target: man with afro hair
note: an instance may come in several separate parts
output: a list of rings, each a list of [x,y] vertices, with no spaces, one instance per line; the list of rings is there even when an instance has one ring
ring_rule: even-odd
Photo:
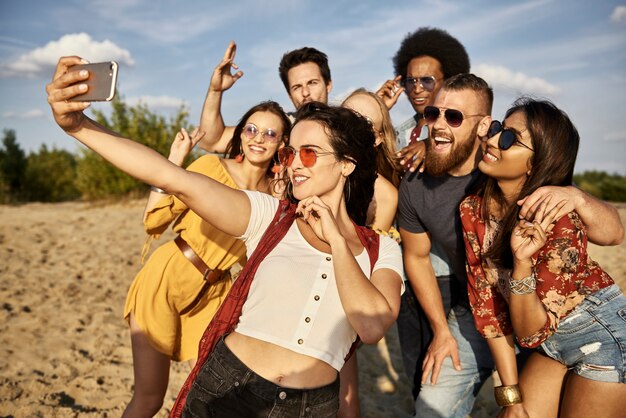
[[[426,131],[421,135],[424,127],[423,114],[424,108],[432,103],[444,80],[457,74],[470,72],[470,60],[464,47],[458,40],[442,29],[427,27],[421,27],[414,32],[408,34],[403,40],[393,59],[395,78],[386,82],[377,93],[383,98],[390,109],[394,106],[403,90],[416,114],[397,127],[397,149],[402,149],[409,144],[427,136]]]

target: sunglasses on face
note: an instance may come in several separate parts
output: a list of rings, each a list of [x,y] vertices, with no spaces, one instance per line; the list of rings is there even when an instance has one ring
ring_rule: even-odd
[[[257,126],[251,123],[247,123],[243,129],[244,136],[250,140],[255,139],[260,133],[264,141],[271,143],[277,143],[279,139],[277,132],[272,129],[267,129],[261,132],[257,127]]]
[[[303,147],[296,151],[296,149],[290,146],[285,146],[279,150],[278,154],[280,163],[286,167],[290,167],[295,159],[296,152],[298,152],[301,163],[304,167],[309,168],[315,165],[318,157],[328,155],[334,155],[334,152],[326,151],[320,151],[312,147]]]
[[[433,91],[435,87],[436,79],[434,76],[424,76],[420,77],[406,77],[404,81],[404,86],[409,92],[415,89],[418,84],[422,89],[423,89],[429,92]]]
[[[493,120],[487,133],[487,137],[491,138],[501,132],[498,142],[498,146],[500,150],[507,150],[516,143],[534,152],[534,149],[533,149],[521,142],[518,138],[518,133],[513,130],[508,128],[504,128],[502,124],[498,120]]]
[[[443,112],[444,117],[448,125],[455,128],[460,126],[463,122],[465,118],[474,117],[480,116],[481,117],[485,115],[464,115],[461,111],[454,109],[445,109]],[[427,124],[432,124],[436,122],[440,116],[443,109],[433,106],[427,106],[424,110],[423,116]]]

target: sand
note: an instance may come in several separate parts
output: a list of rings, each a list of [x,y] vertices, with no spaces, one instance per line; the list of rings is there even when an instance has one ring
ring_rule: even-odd
[[[32,204],[0,207],[0,416],[29,417],[119,417],[130,398],[133,381],[131,348],[127,326],[121,316],[127,288],[140,266],[140,253],[145,237],[141,222],[144,201],[135,200],[122,203],[95,204],[91,203]],[[403,371],[395,326],[389,332],[387,338],[392,364],[401,375],[394,391],[388,394],[393,385],[376,346],[362,346],[359,351],[362,417],[411,417],[412,403],[407,381]],[[626,289],[626,243],[616,247],[593,247],[589,252]],[[158,416],[165,417],[189,369],[188,364],[173,364],[170,383],[164,406]],[[497,409],[493,403],[491,387],[485,387],[471,417],[491,417]],[[619,206],[622,220],[626,222],[626,203]]]

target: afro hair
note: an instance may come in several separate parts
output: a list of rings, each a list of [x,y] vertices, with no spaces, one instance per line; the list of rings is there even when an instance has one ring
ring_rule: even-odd
[[[401,75],[405,77],[408,64],[414,58],[422,56],[429,56],[439,61],[443,72],[444,80],[459,73],[468,73],[470,70],[470,61],[467,53],[464,47],[459,41],[444,30],[436,28],[426,27],[422,27],[412,33],[409,33],[403,40],[399,49],[393,59],[395,75]]]

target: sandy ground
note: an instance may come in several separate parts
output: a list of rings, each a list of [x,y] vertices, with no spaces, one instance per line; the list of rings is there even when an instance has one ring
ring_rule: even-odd
[[[143,200],[122,203],[93,205],[85,203],[31,204],[16,207],[0,206],[0,417],[119,417],[129,399],[133,383],[131,350],[127,327],[121,316],[126,291],[134,275],[140,269],[140,253],[145,237],[141,223]],[[387,338],[392,364],[401,373],[395,392],[389,393],[390,379],[376,346],[364,346],[359,349],[360,382],[363,417],[411,417],[412,403],[406,379],[403,373],[396,331],[393,327]],[[626,289],[626,243],[618,247],[592,248],[592,256]],[[187,364],[174,364],[164,408],[158,416],[165,417],[189,369]],[[493,416],[496,410],[489,387],[485,387],[471,417]],[[626,222],[626,204],[619,205],[622,220]]]

